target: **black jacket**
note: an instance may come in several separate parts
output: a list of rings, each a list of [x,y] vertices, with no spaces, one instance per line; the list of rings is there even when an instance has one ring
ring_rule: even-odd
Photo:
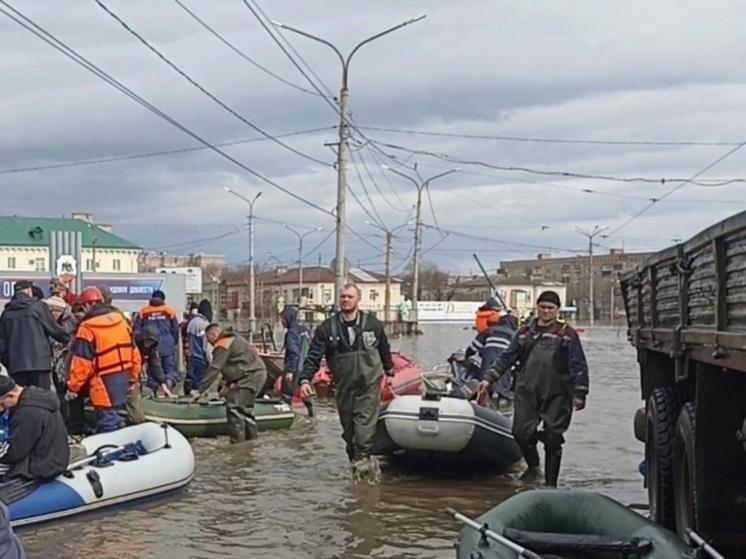
[[[158,351],[158,343],[160,339],[160,333],[154,325],[146,325],[135,340],[142,357],[142,362],[147,368],[147,372],[160,384],[165,384],[166,380]],[[143,343],[148,340],[153,342],[153,345],[146,347]]]
[[[70,336],[54,319],[45,303],[22,293],[13,296],[0,317],[0,359],[10,374],[29,371],[52,371],[52,348],[49,340],[49,336],[62,344],[68,344]]]
[[[52,479],[65,472],[69,464],[69,449],[66,429],[60,410],[60,403],[56,393],[36,387],[28,387],[23,389],[16,407],[12,409],[9,427],[9,439],[0,446],[0,463],[12,466],[6,476],[10,479],[19,479],[45,481]]]
[[[347,353],[353,351],[357,351],[362,343],[363,332],[372,332],[378,341],[377,346],[385,372],[393,370],[393,364],[391,356],[390,345],[381,322],[371,314],[359,310],[357,322],[355,326],[356,330],[355,343],[350,347],[348,337],[343,334],[347,332],[347,326],[342,322],[340,313],[336,313],[317,327],[314,334],[308,354],[304,362],[299,382],[312,381],[313,377],[318,370],[324,357],[328,358],[332,355],[339,353]],[[338,321],[339,332],[343,333],[335,344],[332,338],[332,321]]]

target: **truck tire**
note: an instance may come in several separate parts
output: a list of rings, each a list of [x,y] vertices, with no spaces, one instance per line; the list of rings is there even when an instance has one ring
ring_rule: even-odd
[[[686,402],[683,406],[679,415],[676,428],[674,447],[675,453],[675,461],[674,480],[676,515],[676,530],[680,537],[686,539],[686,527],[697,532],[697,500],[695,474],[695,453],[696,419],[694,403]]]
[[[675,530],[676,524],[674,493],[674,444],[677,420],[685,398],[684,391],[674,387],[665,387],[654,390],[648,402],[646,417],[646,445],[645,449],[646,479],[651,519],[668,529]]]
[[[646,441],[646,411],[644,407],[637,409],[635,414],[633,426],[635,438],[640,442],[645,443]]]

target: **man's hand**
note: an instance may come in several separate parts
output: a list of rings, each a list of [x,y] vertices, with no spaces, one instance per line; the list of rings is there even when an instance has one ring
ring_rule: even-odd
[[[574,407],[575,411],[579,411],[584,409],[586,405],[586,401],[584,397],[583,398],[575,397],[574,400]]]
[[[314,395],[314,391],[312,386],[310,382],[304,381],[300,386],[300,394],[301,398],[305,400],[310,398]]]
[[[67,401],[71,401],[77,398],[78,396],[78,394],[70,391],[68,390],[65,395],[65,400]]]
[[[391,378],[395,376],[395,372],[392,370],[385,370],[384,373],[384,375]]]
[[[293,373],[285,373],[285,381],[287,384],[291,384],[293,381],[293,377],[294,377]]]
[[[488,380],[481,380],[478,386],[477,392],[480,393],[484,394],[488,393],[491,382]]]

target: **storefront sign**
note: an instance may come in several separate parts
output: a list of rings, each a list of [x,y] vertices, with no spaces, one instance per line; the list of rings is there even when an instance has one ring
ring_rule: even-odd
[[[114,300],[131,301],[141,301],[145,302],[149,300],[153,292],[164,288],[164,279],[127,279],[84,279],[83,287],[93,286],[109,288]],[[31,281],[43,291],[45,296],[49,296],[49,281],[31,277],[25,278],[19,277],[11,279],[0,279],[0,299],[7,300],[13,296],[13,288],[16,282],[22,280]]]

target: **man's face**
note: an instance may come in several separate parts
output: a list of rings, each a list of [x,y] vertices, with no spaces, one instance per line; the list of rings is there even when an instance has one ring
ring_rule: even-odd
[[[340,295],[340,307],[341,311],[346,312],[351,312],[356,309],[360,299],[360,296],[355,288],[348,288],[344,289]]]
[[[20,391],[13,390],[4,396],[0,397],[0,412],[3,412],[16,406],[20,395]]]
[[[554,321],[557,317],[559,309],[557,305],[551,303],[543,302],[538,305],[538,314],[541,321],[546,323]]]
[[[59,320],[61,316],[62,316],[64,311],[60,309],[51,309],[51,313],[55,320]]]
[[[206,338],[209,343],[214,346],[219,336],[219,331],[217,330],[211,330],[206,333]]]

